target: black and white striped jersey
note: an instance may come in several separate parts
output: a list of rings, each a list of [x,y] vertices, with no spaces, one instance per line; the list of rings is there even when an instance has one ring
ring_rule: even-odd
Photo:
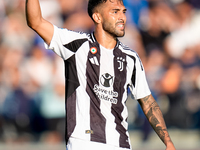
[[[65,63],[66,91],[66,143],[70,137],[72,137],[84,140],[98,142],[124,148],[131,148],[130,144],[129,135],[127,130],[128,126],[127,120],[128,114],[127,108],[125,104],[127,99],[127,91],[128,86],[136,100],[144,97],[150,95],[150,91],[147,83],[143,66],[136,52],[130,49],[119,41],[118,40],[114,50],[109,50],[100,45],[95,39],[93,33],[89,34],[81,33],[59,28],[54,25],[54,34],[51,43],[47,48],[51,49],[61,57],[62,57]]]

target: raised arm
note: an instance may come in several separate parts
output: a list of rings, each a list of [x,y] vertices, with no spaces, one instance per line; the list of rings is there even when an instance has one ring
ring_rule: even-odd
[[[164,121],[162,113],[159,106],[155,100],[152,95],[150,95],[146,97],[138,100],[139,103],[143,111],[146,116],[152,127],[160,138],[164,143],[166,146],[166,150],[175,150],[175,148],[171,140]]]
[[[52,24],[44,19],[42,16],[41,10],[39,2],[39,0],[26,0],[26,17],[28,26],[38,33],[39,36],[49,45],[53,36],[54,28]]]

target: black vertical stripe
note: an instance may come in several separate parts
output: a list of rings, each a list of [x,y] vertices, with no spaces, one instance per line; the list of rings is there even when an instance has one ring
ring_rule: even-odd
[[[76,125],[76,90],[79,86],[80,85],[79,82],[77,74],[77,71],[75,63],[76,62],[75,58],[75,54],[68,58],[70,59],[64,61],[65,63],[65,95],[66,99],[65,103],[66,113],[66,133],[65,137],[66,139],[66,143],[67,143],[69,138],[74,130],[74,129]]]
[[[90,125],[91,129],[93,132],[93,134],[91,134],[91,141],[97,142],[106,143],[106,135],[105,131],[106,121],[105,117],[101,114],[100,107],[100,100],[94,92],[93,87],[94,89],[95,84],[99,85],[99,81],[100,67],[99,65],[93,62],[93,63],[89,60],[95,57],[96,57],[100,65],[100,48],[98,43],[96,42],[94,43],[90,43],[90,48],[94,47],[97,49],[97,53],[96,54],[92,54],[90,51],[88,54],[87,66],[86,70],[87,84],[86,90],[90,98]]]
[[[114,50],[114,70],[115,76],[114,85],[113,88],[115,89],[113,90],[118,92],[118,101],[116,105],[114,103],[112,106],[112,113],[115,117],[116,129],[120,135],[120,137],[119,141],[120,147],[126,148],[130,148],[130,146],[127,134],[125,133],[128,131],[124,128],[122,124],[123,118],[121,115],[124,109],[124,107],[122,104],[123,93],[125,92],[124,85],[125,87],[126,80],[126,76],[127,72],[126,68],[127,64],[126,58],[126,54],[121,51],[117,46]],[[120,64],[121,62],[121,67],[123,67],[123,71],[122,68],[119,68]]]
[[[134,87],[135,87],[136,79],[136,58],[133,56],[128,55],[129,57],[133,59],[134,63],[133,73],[132,74],[131,80]],[[143,67],[141,65],[142,69],[143,71]]]
[[[65,89],[65,93],[67,98],[76,90],[78,86],[80,86],[79,80],[78,78],[76,65],[75,54],[73,55],[68,59],[64,61],[65,63],[65,78],[66,82]]]
[[[67,98],[65,105],[66,111],[66,128],[65,135],[66,145],[68,142],[69,138],[73,132],[75,128],[76,124],[76,100],[75,102],[76,98],[76,92],[74,92],[71,96]]]
[[[65,99],[66,119],[66,129],[65,133],[66,145],[67,143],[69,138],[73,132],[76,125],[76,90],[80,85],[78,78],[76,64],[75,54],[68,59],[64,61],[65,65]],[[67,44],[63,45],[65,47],[73,52],[75,52],[80,48],[82,44],[88,40],[89,39],[77,39],[79,40],[75,40]]]

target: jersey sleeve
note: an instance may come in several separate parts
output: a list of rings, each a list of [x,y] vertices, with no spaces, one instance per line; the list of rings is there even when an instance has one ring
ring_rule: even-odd
[[[136,100],[143,98],[151,94],[146,78],[145,71],[141,61],[139,57],[135,57],[137,58],[135,64],[135,74],[133,75],[135,79],[135,87],[133,84],[131,87],[131,91],[133,95]]]
[[[71,57],[75,52],[71,49],[68,48],[67,45],[73,44],[73,41],[84,38],[87,38],[86,34],[80,34],[82,33],[72,31],[67,29],[59,28],[58,27],[54,25],[54,33],[51,41],[49,45],[48,46],[45,42],[45,48],[48,49],[52,50],[62,58],[65,60]]]

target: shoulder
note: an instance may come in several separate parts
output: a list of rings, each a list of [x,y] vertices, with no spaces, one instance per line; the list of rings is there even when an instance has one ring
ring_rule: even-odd
[[[139,57],[137,53],[137,52],[130,48],[126,45],[119,41],[118,40],[119,48],[123,51],[121,52],[128,54],[126,55],[135,56]]]
[[[122,51],[124,53],[130,58],[134,60],[134,62],[140,62],[138,63],[136,64],[140,64],[142,70],[144,70],[143,67],[142,62],[137,52],[133,50],[126,45],[125,45],[121,42],[119,40],[118,44],[119,42],[119,47]]]
[[[54,29],[56,33],[57,33],[61,36],[67,36],[73,38],[77,37],[78,38],[88,38],[89,39],[90,38],[88,33],[85,33],[80,31],[76,31],[70,30],[66,28],[61,28],[54,25]]]

